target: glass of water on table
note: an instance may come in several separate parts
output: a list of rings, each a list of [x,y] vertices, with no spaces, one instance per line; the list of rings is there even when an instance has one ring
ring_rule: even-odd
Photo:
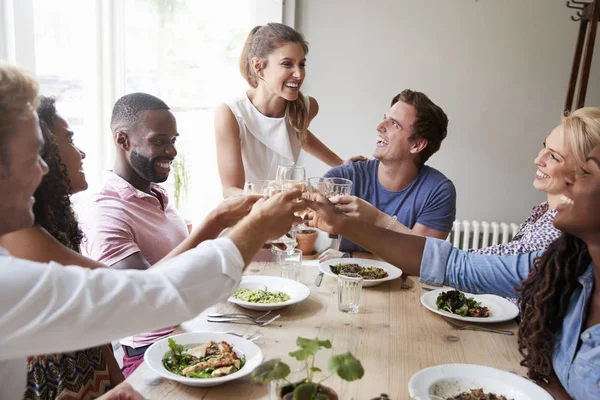
[[[361,275],[354,273],[341,273],[337,276],[338,284],[338,310],[345,313],[357,313],[359,310],[359,306],[361,295],[363,281],[363,277]]]

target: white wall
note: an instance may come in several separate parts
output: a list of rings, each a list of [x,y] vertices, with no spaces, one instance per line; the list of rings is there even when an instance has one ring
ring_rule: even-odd
[[[296,28],[304,33],[310,43],[304,92],[315,97],[320,102],[320,112],[310,129],[344,159],[359,153],[370,157],[375,145],[376,126],[389,106],[391,98],[405,88],[422,91],[445,110],[450,120],[449,133],[439,152],[431,158],[429,164],[439,169],[455,182],[458,194],[457,218],[520,222],[529,215],[530,208],[545,198],[531,186],[535,170],[533,162],[545,137],[559,121],[562,112],[579,23],[569,20],[573,10],[567,9],[563,0],[296,0]],[[586,104],[600,107],[600,37],[596,43]],[[300,163],[306,166],[309,176],[323,174],[328,167],[303,153]]]

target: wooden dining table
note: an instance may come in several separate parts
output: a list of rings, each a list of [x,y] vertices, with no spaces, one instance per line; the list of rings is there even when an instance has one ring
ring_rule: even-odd
[[[280,358],[291,366],[292,372],[300,369],[300,363],[287,354],[295,350],[297,337],[329,339],[333,346],[331,350],[321,350],[317,355],[315,365],[326,371],[328,358],[333,354],[350,352],[361,361],[365,371],[363,379],[347,383],[335,375],[323,383],[334,389],[342,400],[368,400],[385,393],[393,400],[410,399],[408,383],[412,375],[424,368],[441,364],[460,363],[484,365],[524,375],[526,370],[521,366],[516,334],[512,336],[494,333],[453,329],[436,314],[421,306],[420,299],[427,289],[415,277],[401,278],[363,289],[358,314],[346,314],[337,310],[337,283],[335,278],[325,275],[320,286],[315,286],[318,267],[314,261],[303,263],[299,280],[310,288],[311,294],[305,301],[272,312],[282,316],[269,325],[262,327],[247,323],[207,323],[207,312],[245,312],[251,314],[260,314],[226,302],[214,305],[192,320],[182,323],[176,333],[199,331],[229,332],[244,334],[258,330],[264,335],[254,342],[262,349],[265,359]],[[190,387],[159,376],[144,363],[126,380],[147,399],[196,399],[211,400],[234,399],[269,399],[269,386],[255,382],[248,376],[218,386],[207,388]],[[244,275],[279,275],[279,267],[276,263],[254,262],[245,271]],[[510,330],[516,333],[517,325],[513,320],[502,323],[484,325],[490,327]]]

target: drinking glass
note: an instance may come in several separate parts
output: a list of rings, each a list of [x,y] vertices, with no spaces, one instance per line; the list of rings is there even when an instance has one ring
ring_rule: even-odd
[[[295,249],[291,252],[278,252],[278,260],[280,267],[281,273],[281,277],[298,281],[302,264],[302,251],[298,249]]]
[[[351,195],[352,189],[352,181],[348,179],[343,178],[339,178],[326,178],[330,180],[327,182],[328,194],[329,198],[337,196]]]
[[[338,310],[348,314],[357,313],[359,310],[359,306],[363,281],[363,277],[361,275],[354,273],[341,273],[337,276],[338,282]]]
[[[329,193],[328,185],[333,183],[331,178],[321,177],[312,177],[307,180],[313,194],[317,192],[326,197],[329,197],[328,193]]]
[[[276,180],[281,181],[281,180],[302,181],[306,181],[306,174],[304,166],[291,165],[286,166],[278,166],[276,174]]]

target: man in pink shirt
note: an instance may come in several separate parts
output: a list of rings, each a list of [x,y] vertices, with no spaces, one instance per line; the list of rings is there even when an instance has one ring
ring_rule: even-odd
[[[117,153],[114,168],[104,186],[81,217],[81,227],[85,235],[83,250],[89,257],[117,269],[146,269],[160,261],[184,241],[188,235],[186,224],[169,199],[165,190],[156,183],[167,181],[171,163],[177,154],[174,143],[179,135],[175,118],[163,101],[151,95],[143,93],[133,93],[122,97],[114,106],[111,121],[111,128]],[[248,212],[252,202],[243,203],[239,199],[229,203],[225,202],[215,209],[192,234],[195,244],[217,237],[222,230],[231,225]],[[174,326],[148,333],[139,334],[122,340],[124,352],[123,366],[126,377],[143,361],[143,354],[149,345],[173,332]]]

